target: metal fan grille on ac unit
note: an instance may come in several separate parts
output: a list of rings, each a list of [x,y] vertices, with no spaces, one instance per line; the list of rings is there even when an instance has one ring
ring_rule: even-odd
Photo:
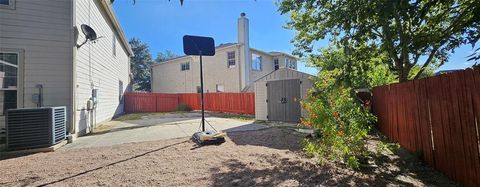
[[[56,144],[65,139],[66,135],[66,107],[46,107],[44,108],[12,109],[7,111],[7,116],[6,120],[7,124],[7,149],[12,150],[46,147]]]

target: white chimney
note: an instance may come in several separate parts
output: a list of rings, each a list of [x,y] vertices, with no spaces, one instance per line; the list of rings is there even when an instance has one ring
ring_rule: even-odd
[[[249,43],[249,21],[245,13],[241,13],[239,18],[238,19],[238,42],[241,46],[240,47],[240,57],[243,62],[240,66],[242,71],[241,72],[241,88],[242,90],[249,85],[250,85],[250,81],[251,61],[251,57]]]

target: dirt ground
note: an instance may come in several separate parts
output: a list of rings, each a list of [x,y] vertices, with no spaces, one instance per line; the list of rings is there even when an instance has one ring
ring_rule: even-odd
[[[380,157],[375,161],[383,161],[375,166],[365,168],[361,171],[357,172],[346,169],[340,164],[329,164],[322,166],[318,165],[315,159],[307,157],[301,153],[300,136],[285,128],[270,128],[265,130],[229,133],[227,141],[223,145],[198,147],[187,138],[181,138],[166,140],[101,147],[74,149],[65,149],[50,153],[43,153],[20,157],[0,160],[0,186],[178,186],[450,186],[454,184],[439,173],[422,164],[412,156],[407,154],[385,155]]]

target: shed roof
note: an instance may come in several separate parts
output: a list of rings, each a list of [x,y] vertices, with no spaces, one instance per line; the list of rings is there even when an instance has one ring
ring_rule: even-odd
[[[307,79],[310,77],[314,77],[314,76],[307,73],[301,72],[297,70],[283,67],[282,67],[277,70],[271,72],[265,75],[254,81],[255,82],[265,81],[274,80],[292,79],[299,78],[303,79]]]

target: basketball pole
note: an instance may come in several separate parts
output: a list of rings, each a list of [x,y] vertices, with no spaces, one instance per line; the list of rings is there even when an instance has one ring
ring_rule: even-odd
[[[200,51],[200,73],[201,89],[201,111],[202,119],[201,123],[202,127],[202,131],[205,131],[205,125],[204,108],[204,93],[203,76],[203,67],[202,56],[202,52]]]

